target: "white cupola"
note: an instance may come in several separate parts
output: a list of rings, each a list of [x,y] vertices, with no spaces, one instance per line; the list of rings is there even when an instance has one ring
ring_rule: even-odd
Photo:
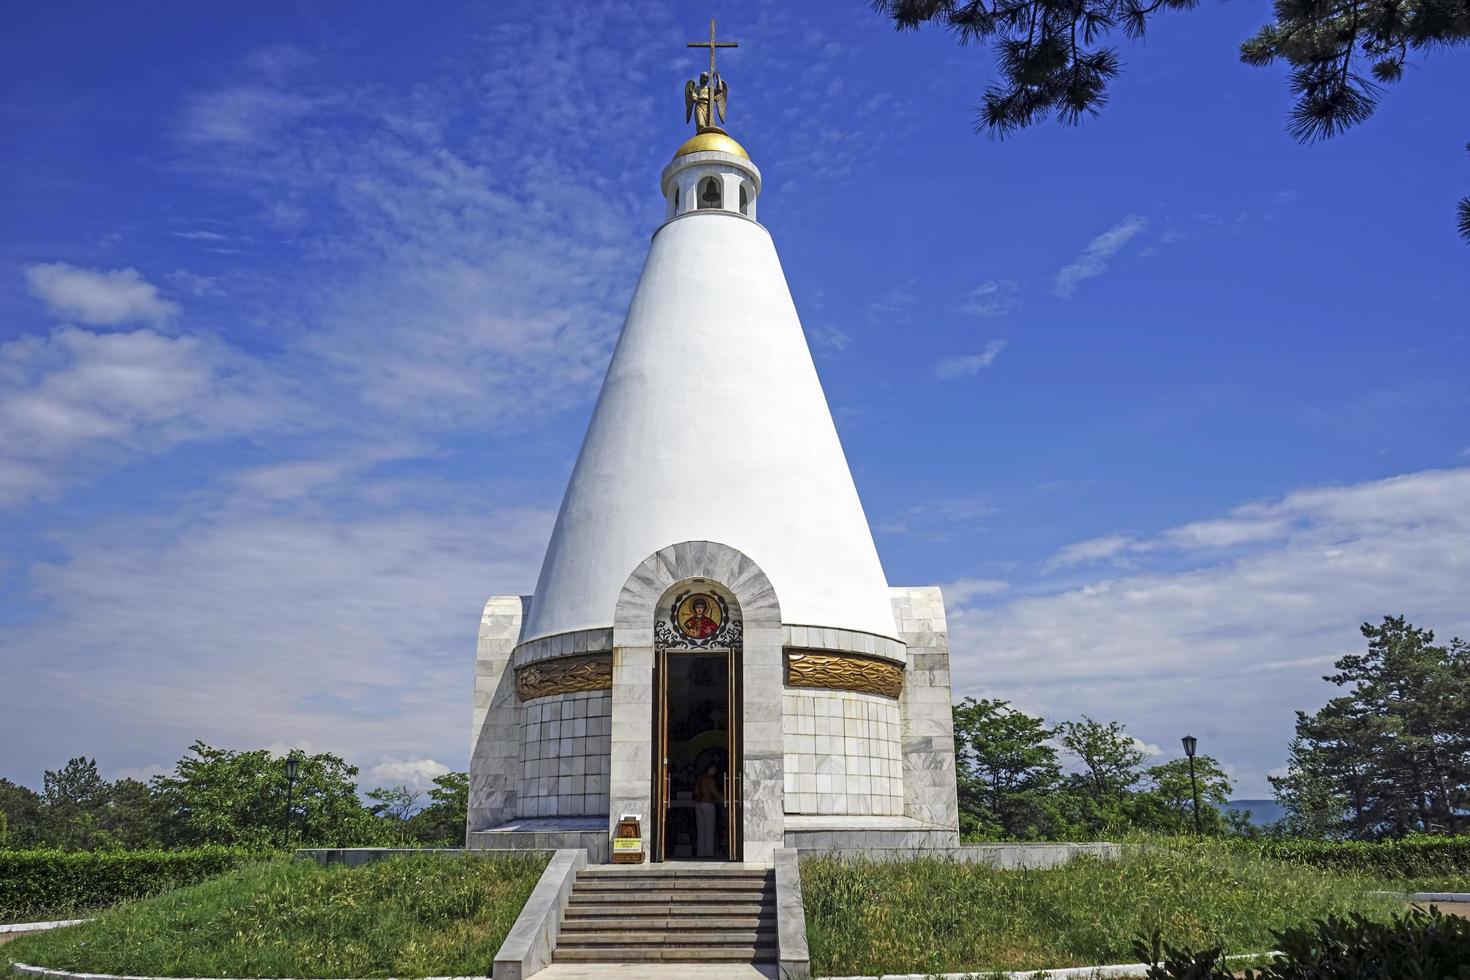
[[[755,221],[756,217],[756,202],[761,186],[760,174],[741,145],[721,130],[709,129],[698,133],[684,143],[661,174],[661,188],[667,203],[666,218],[671,219],[679,215],[698,210],[721,210],[738,213]]]
[[[763,570],[775,590],[785,624],[843,629],[897,637],[888,585],[771,236],[755,219],[761,175],[742,146],[716,126],[705,125],[676,151],[659,182],[668,204],[666,222],[656,231],[558,515],[526,621],[524,640],[611,625],[620,590],[638,564],[668,546],[688,541],[718,542],[744,553]]]

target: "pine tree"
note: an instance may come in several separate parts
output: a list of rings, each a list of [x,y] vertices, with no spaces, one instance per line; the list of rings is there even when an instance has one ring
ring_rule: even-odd
[[[1397,837],[1412,833],[1455,833],[1470,829],[1470,645],[1456,638],[1447,645],[1435,645],[1433,632],[1417,628],[1401,617],[1385,617],[1381,625],[1363,624],[1360,631],[1368,642],[1367,653],[1342,656],[1324,679],[1348,691],[1311,715],[1299,711],[1288,773],[1272,782],[1293,823],[1355,838]]]
[[[1198,0],[873,0],[874,9],[905,31],[933,22],[950,31],[963,44],[992,45],[1002,81],[987,88],[977,113],[976,130],[1002,137],[1054,115],[1062,123],[1075,125],[1107,105],[1109,84],[1121,70],[1117,50],[1100,42],[1118,31],[1135,40],[1142,37],[1155,14],[1192,8]],[[1411,56],[1470,43],[1470,0],[1340,0],[1331,4],[1312,0],[1274,0],[1274,20],[1241,45],[1241,60],[1251,65],[1268,65],[1280,59],[1289,65],[1289,86],[1297,101],[1289,116],[1288,132],[1305,143],[1332,136],[1370,117],[1386,86],[1400,80]],[[1459,232],[1470,242],[1470,199],[1458,203]]]

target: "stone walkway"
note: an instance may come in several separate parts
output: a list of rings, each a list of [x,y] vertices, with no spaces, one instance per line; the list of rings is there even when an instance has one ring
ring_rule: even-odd
[[[778,976],[776,965],[724,964],[655,964],[633,963],[608,964],[590,963],[554,963],[534,975],[535,980],[636,980],[681,980],[686,977],[695,980],[771,980]]]

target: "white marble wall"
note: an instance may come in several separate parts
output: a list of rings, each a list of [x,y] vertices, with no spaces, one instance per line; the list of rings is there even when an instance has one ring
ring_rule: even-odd
[[[902,739],[906,795],[905,814],[928,825],[954,830],[958,827],[956,768],[947,626],[942,595],[938,587],[909,587],[891,589],[894,616],[907,651],[907,665],[902,696]]]
[[[524,614],[530,603],[531,596],[497,596],[488,600],[482,616],[476,654],[474,703],[469,773],[470,781],[466,831],[475,832],[495,827],[519,815],[521,808],[518,795],[522,777],[520,711],[512,665],[513,651],[520,638]]]
[[[900,815],[904,813],[903,761],[899,702],[884,697],[853,692],[787,689],[783,696],[784,786],[785,812],[796,814]]]
[[[538,698],[522,704],[522,774],[519,787],[520,817],[606,815],[609,811],[611,695],[607,690]]]

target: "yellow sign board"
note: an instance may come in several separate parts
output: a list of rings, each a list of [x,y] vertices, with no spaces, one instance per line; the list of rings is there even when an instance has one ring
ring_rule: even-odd
[[[643,859],[640,823],[637,816],[624,816],[617,825],[612,844],[612,862],[617,863],[641,863]]]

